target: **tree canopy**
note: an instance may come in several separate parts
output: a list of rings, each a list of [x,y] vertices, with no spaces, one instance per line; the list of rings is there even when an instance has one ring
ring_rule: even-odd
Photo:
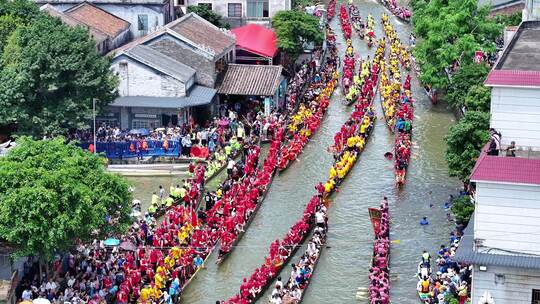
[[[0,237],[17,247],[16,254],[20,256],[37,254],[46,259],[50,259],[57,250],[66,250],[72,247],[76,239],[87,241],[94,237],[93,231],[98,230],[103,234],[122,231],[130,221],[129,217],[131,194],[128,190],[129,186],[120,176],[105,172],[103,159],[95,154],[91,154],[70,143],[66,143],[62,137],[52,140],[33,140],[27,136],[17,140],[18,146],[11,150],[7,156],[0,158]],[[107,217],[118,219],[118,225],[109,225],[105,222]]]
[[[450,176],[455,176],[464,181],[468,179],[482,148],[487,142],[489,138],[488,127],[489,129],[489,113],[474,111],[467,111],[462,119],[455,125],[451,127],[446,139],[447,144],[446,159],[449,166],[449,172]]]
[[[450,67],[454,62],[459,61],[462,66],[468,64],[473,61],[475,51],[481,50],[485,52],[495,52],[495,39],[501,35],[502,25],[489,18],[489,6],[478,8],[477,0],[435,0],[429,1],[417,0],[412,3],[414,10],[414,31],[421,38],[414,50],[414,54],[422,70],[421,81],[426,84],[430,84],[437,88],[446,89],[450,82],[446,74],[445,69]]]
[[[222,21],[222,17],[206,6],[204,5],[191,5],[187,7],[187,11],[188,13],[193,12],[218,27],[227,28],[231,27],[230,26],[229,24]]]
[[[80,27],[72,28],[63,24],[59,19],[41,14],[29,23],[17,26],[7,39],[1,59],[0,72],[0,125],[15,125],[17,134],[31,135],[37,137],[45,135],[52,136],[63,134],[70,128],[86,128],[92,116],[92,99],[95,99],[98,111],[116,98],[117,77],[110,71],[110,58],[101,56],[96,52],[95,43],[86,30]],[[0,29],[7,28],[6,22],[20,20],[5,15],[0,21]]]
[[[470,88],[476,85],[482,85],[489,72],[490,68],[485,64],[469,63],[460,66],[459,70],[452,76],[451,80],[451,84],[448,88],[448,92],[447,96],[449,104],[456,107],[462,107],[465,103],[465,98]]]
[[[278,42],[278,47],[294,58],[300,54],[303,50],[304,43],[312,42],[316,44],[322,44],[324,37],[323,31],[319,26],[319,19],[304,12],[298,11],[279,11],[272,19],[272,25],[276,33]]]

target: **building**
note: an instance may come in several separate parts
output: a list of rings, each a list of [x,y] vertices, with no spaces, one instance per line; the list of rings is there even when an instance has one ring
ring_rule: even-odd
[[[130,23],[103,10],[89,3],[85,2],[71,8],[64,12],[59,11],[51,5],[47,4],[39,8],[43,11],[54,17],[58,17],[64,23],[69,26],[80,26],[86,28],[89,32],[91,36],[96,42],[96,48],[99,54],[105,54],[111,50],[129,42],[131,36],[130,29]]]
[[[540,1],[536,0],[525,0],[525,4],[523,12],[522,19],[525,21],[529,21],[540,20]]]
[[[504,14],[511,14],[517,12],[521,12],[524,8],[524,4],[525,0],[479,0],[478,3],[480,6],[489,5],[491,10],[491,15]]]
[[[540,200],[540,124],[535,119],[540,113],[540,55],[537,50],[540,46],[540,21],[526,21],[521,24],[497,63],[489,74],[484,85],[492,87],[490,126],[501,133],[501,149],[498,153],[489,153],[487,144],[477,161],[470,178],[476,189],[474,199],[476,205],[473,219],[465,231],[456,256],[457,261],[473,264],[472,285],[472,303],[484,303],[480,300],[483,295],[491,295],[496,304],[521,304],[540,303]],[[505,150],[511,142],[515,142],[517,150],[515,157],[507,156]]]
[[[269,26],[270,20],[278,11],[291,9],[291,0],[175,0],[177,5],[185,12],[187,7],[191,5],[203,5],[207,7],[223,17],[225,21],[229,23],[232,27],[236,27],[244,25],[248,23],[257,23],[262,25]]]
[[[220,95],[220,100],[223,104],[228,103],[242,102],[249,107],[258,106],[263,110],[266,115],[270,114],[272,109],[283,107],[285,99],[286,82],[282,74],[283,66],[269,65],[229,64],[224,75],[223,79],[218,86],[218,92]]]
[[[264,27],[256,24],[249,24],[244,26],[233,29],[232,32],[236,38],[236,48],[235,52],[236,56],[236,63],[259,64],[267,64],[271,65],[275,62],[274,60],[278,53],[277,44],[277,37],[273,30]]]
[[[113,51],[112,69],[118,74],[120,80],[118,92],[120,96],[108,108],[107,114],[97,119],[112,124],[118,124],[122,129],[137,128],[152,128],[170,125],[180,125],[188,121],[191,117],[198,118],[209,114],[214,110],[212,103],[216,94],[215,86],[218,76],[225,71],[226,64],[234,60],[234,52],[235,40],[233,35],[216,27],[194,13],[190,13],[154,32]]]
[[[81,0],[33,0],[39,5],[43,5],[48,4],[52,6],[60,12],[65,12],[87,1],[100,9],[130,23],[131,38],[138,38],[156,30],[175,19],[175,12],[172,0]]]

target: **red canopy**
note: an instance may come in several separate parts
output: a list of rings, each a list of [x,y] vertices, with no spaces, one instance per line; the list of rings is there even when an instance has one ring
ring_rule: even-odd
[[[231,30],[236,37],[237,43],[236,41],[237,47],[262,56],[269,57],[274,57],[277,51],[277,40],[276,35],[273,30],[254,24],[248,24],[248,25],[233,29]]]

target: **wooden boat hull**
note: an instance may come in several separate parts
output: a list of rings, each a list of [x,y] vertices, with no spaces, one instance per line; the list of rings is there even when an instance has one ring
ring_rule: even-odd
[[[264,294],[272,284],[274,280],[278,277],[284,266],[289,264],[290,261],[294,256],[298,250],[310,235],[313,230],[315,226],[314,224],[311,224],[307,231],[301,240],[296,246],[292,248],[290,254],[277,269],[275,274],[272,278],[268,280],[266,285],[262,287],[260,292],[259,292],[251,303],[254,303],[258,301]]]
[[[249,218],[244,226],[244,231],[240,232],[235,240],[231,245],[231,250],[224,254],[219,256],[217,261],[216,262],[217,265],[219,265],[231,254],[232,250],[240,241],[254,219],[258,211],[262,205],[262,203],[266,197],[267,193],[268,193],[274,177],[275,175],[276,170],[275,169],[272,173],[270,180],[266,189],[263,193],[259,198],[256,206]]]

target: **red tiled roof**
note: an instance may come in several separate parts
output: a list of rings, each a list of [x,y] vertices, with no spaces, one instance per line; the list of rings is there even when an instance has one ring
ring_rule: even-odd
[[[130,27],[130,23],[95,6],[87,2],[85,2],[66,11],[65,14],[83,23],[104,33],[110,37],[114,38],[122,32]]]
[[[532,71],[510,70],[497,70],[495,69],[490,72],[484,84],[488,86],[493,85],[521,86],[530,87],[540,87],[540,71]]]
[[[264,27],[259,25],[253,24],[248,24],[248,25],[233,29],[232,32],[236,37],[237,43],[237,47],[262,56],[269,57],[274,57],[277,51],[277,39],[276,35],[273,30]]]
[[[540,185],[540,159],[532,159],[516,157],[510,157],[492,156],[488,155],[483,152],[477,161],[470,178],[471,181],[484,181],[501,182],[525,184],[531,184]]]

